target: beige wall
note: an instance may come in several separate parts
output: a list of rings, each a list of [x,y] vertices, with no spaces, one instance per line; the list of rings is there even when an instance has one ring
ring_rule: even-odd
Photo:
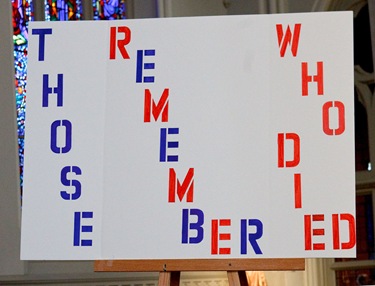
[[[0,275],[5,274],[24,274],[24,264],[19,260],[20,224],[20,200],[18,156],[16,130],[17,126],[16,121],[16,113],[14,83],[13,48],[12,32],[11,17],[11,5],[10,1],[0,1],[0,38],[1,48],[0,57],[0,65],[1,69],[0,76],[0,172]]]

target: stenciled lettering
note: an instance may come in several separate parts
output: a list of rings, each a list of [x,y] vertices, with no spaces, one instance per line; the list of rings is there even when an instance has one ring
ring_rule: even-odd
[[[66,191],[65,190],[60,192],[61,196],[64,200],[76,200],[80,198],[81,194],[81,184],[79,180],[73,179],[69,179],[68,176],[70,174],[81,175],[82,173],[81,169],[77,166],[66,166],[61,170],[61,174],[60,178],[61,182],[64,186],[70,187],[74,187],[75,192],[71,193]]]
[[[184,179],[182,184],[181,184],[176,175],[175,169],[171,168],[169,170],[169,189],[168,202],[173,204],[176,200],[176,193],[178,197],[181,202],[183,198],[186,194],[186,201],[189,202],[193,202],[194,192],[194,168],[190,168],[187,173]]]
[[[284,35],[284,33],[283,26],[280,24],[276,24],[276,28],[278,40],[278,44],[280,49],[280,57],[284,57],[286,52],[287,46],[290,45],[291,47],[291,52],[294,58],[295,56],[296,58],[298,49],[300,32],[301,28],[301,24],[299,23],[298,23],[294,25],[294,29],[293,34],[288,24]]]
[[[202,241],[204,237],[204,231],[203,227],[204,221],[204,214],[202,210],[198,209],[183,209],[182,212],[182,241],[181,239],[182,244],[196,244],[202,242]],[[195,232],[195,237],[194,235],[190,235],[191,231]]]
[[[167,149],[175,149],[179,147],[179,142],[177,141],[167,141],[167,135],[178,135],[179,133],[179,128],[161,128],[160,131],[160,154],[159,158],[160,162],[178,162],[178,155],[167,155]]]
[[[302,62],[301,67],[302,65],[302,96],[307,96],[309,93],[308,84],[311,82],[315,82],[317,85],[317,94],[319,95],[323,95],[324,93],[324,87],[323,66],[323,61],[322,63],[321,61],[316,63],[317,69],[317,74],[315,75],[309,75],[308,72],[308,66],[307,62]]]
[[[39,48],[38,57],[38,61],[44,61],[45,53],[45,36],[47,35],[51,35],[52,33],[52,29],[50,28],[41,28],[39,29],[32,29],[32,35],[39,35]]]
[[[219,241],[230,241],[231,239],[231,233],[226,232],[224,233],[219,232],[219,227],[227,227],[231,226],[231,220],[229,219],[213,219],[211,222],[211,254],[214,255],[220,254],[221,255],[231,254],[231,248],[229,247],[219,247]]]
[[[117,27],[110,27],[110,53],[109,57],[111,60],[116,59],[116,46],[120,52],[123,59],[130,59],[130,57],[127,51],[125,46],[129,44],[131,40],[131,31],[128,27],[124,26],[121,26]],[[123,34],[123,39],[121,39],[117,40],[117,34]]]
[[[328,101],[323,105],[322,110],[323,128],[323,132],[327,135],[331,136],[336,135],[340,135],[344,133],[345,131],[345,105],[340,101]],[[331,109],[334,108],[337,110],[338,117],[337,124],[337,128],[334,129],[330,127],[331,118],[330,113],[330,109]]]
[[[151,49],[147,50],[138,50],[137,53],[136,77],[136,82],[139,83],[154,83],[155,79],[155,77],[150,75],[144,76],[143,73],[144,70],[151,70],[155,69],[155,63],[153,62],[146,62],[144,61],[144,57],[152,57],[156,55],[156,51],[154,49]]]
[[[55,120],[51,125],[51,136],[50,145],[51,151],[52,151],[57,154],[63,153],[67,153],[71,150],[72,144],[72,125],[70,121],[65,119],[63,120]],[[63,146],[59,147],[58,144],[58,132],[59,127],[65,127],[65,132],[63,138],[65,138],[64,142],[65,141]]]
[[[246,255],[244,254],[248,254],[247,247],[249,241],[256,255],[264,254],[263,253],[258,243],[258,240],[262,238],[263,234],[263,223],[258,219],[241,219],[240,223],[241,229],[241,254]],[[248,228],[255,229],[255,231],[250,232]]]
[[[63,104],[63,74],[58,74],[57,77],[57,86],[55,87],[50,87],[49,84],[49,75],[44,73],[43,77],[43,81],[42,100],[42,107],[49,107],[49,95],[53,93],[57,95],[57,106],[62,108]]]
[[[81,212],[74,212],[74,229],[73,242],[73,246],[90,246],[94,245],[92,239],[83,238],[85,239],[81,238],[82,234],[88,233],[92,233],[93,231],[93,227],[92,225],[82,224],[82,220],[85,219],[93,219],[93,212],[91,211],[85,211]]]

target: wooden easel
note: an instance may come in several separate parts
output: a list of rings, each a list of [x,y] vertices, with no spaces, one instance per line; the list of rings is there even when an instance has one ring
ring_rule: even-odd
[[[229,286],[247,286],[246,270],[259,271],[272,271],[301,270],[305,270],[305,259],[302,258],[292,259],[191,259],[175,260],[171,259],[159,260],[105,260],[95,261],[94,267],[94,271],[99,272],[159,272],[158,286],[178,286],[180,282],[180,275],[181,271],[227,271]]]

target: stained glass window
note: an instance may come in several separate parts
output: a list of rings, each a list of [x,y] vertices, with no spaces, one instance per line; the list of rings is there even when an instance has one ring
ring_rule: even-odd
[[[77,20],[82,20],[82,5],[81,0],[45,0],[45,21],[56,21]]]
[[[18,140],[19,152],[20,177],[21,189],[23,184],[24,143],[25,127],[24,123],[25,121],[26,93],[27,65],[27,54],[28,32],[28,24],[33,18],[32,0],[12,0],[13,32],[14,51],[15,69],[15,91],[17,114]]]
[[[105,20],[124,19],[125,17],[125,0],[93,0],[94,18],[94,20]]]

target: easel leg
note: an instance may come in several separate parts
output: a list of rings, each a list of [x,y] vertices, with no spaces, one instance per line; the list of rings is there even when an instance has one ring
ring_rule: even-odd
[[[179,286],[180,278],[180,271],[174,271],[172,272],[160,272],[159,275],[158,286]]]
[[[227,271],[228,280],[229,286],[248,286],[248,283],[245,271]]]
[[[242,286],[249,286],[247,278],[246,271],[238,271],[240,282]]]

